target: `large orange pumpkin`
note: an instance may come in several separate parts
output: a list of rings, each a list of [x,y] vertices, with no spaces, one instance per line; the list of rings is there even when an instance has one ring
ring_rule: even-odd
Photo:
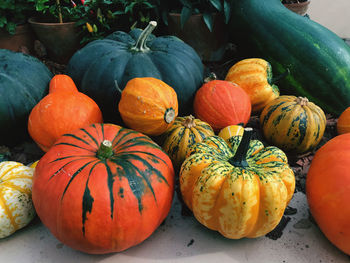
[[[120,101],[118,106],[120,114],[125,124],[130,128],[148,135],[160,135],[170,128],[178,114],[178,103],[176,91],[164,82],[158,79],[150,77],[146,77],[142,78],[135,78],[130,80],[122,92]]]
[[[336,137],[329,141],[316,152],[307,175],[306,182],[306,190],[307,198],[310,208],[311,213],[320,228],[327,238],[337,247],[345,253],[350,255],[350,208],[349,204],[350,196],[350,134],[348,133]]]
[[[338,134],[350,133],[350,107],[349,107],[343,112],[342,112],[338,119],[337,124],[337,130]]]
[[[63,243],[75,249],[94,254],[100,254],[121,251],[138,244],[150,236],[166,217],[170,209],[174,190],[174,171],[170,158],[150,138],[140,133],[111,124],[94,124],[71,133],[63,135],[47,153],[40,160],[36,168],[33,180],[32,198],[38,215],[45,226]]]
[[[50,82],[49,94],[42,99],[32,110],[29,116],[28,125],[28,130],[31,137],[45,153],[53,145],[58,138],[64,134],[80,128],[89,124],[102,122],[102,114],[97,104],[90,98],[86,95],[78,91],[72,79],[68,75],[55,75]]]
[[[245,125],[249,120],[251,112],[251,102],[247,93],[237,85],[229,81],[217,80],[211,80],[203,85],[196,93],[194,101],[194,107],[195,115],[200,119],[208,123],[216,132],[230,125],[243,124]]]

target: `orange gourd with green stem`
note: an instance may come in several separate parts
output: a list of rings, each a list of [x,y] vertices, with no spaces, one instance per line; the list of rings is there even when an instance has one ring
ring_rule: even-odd
[[[90,98],[86,95],[78,91],[72,79],[66,75],[61,74],[53,77],[50,82],[49,94],[42,99],[32,110],[29,116],[28,125],[28,130],[30,135],[43,151],[47,151],[55,142],[62,135],[82,127],[88,124],[103,122],[102,114],[97,104]]]
[[[164,82],[158,79],[150,77],[146,77],[142,78],[137,78],[131,79],[121,93],[121,98],[118,106],[120,114],[125,124],[130,128],[148,135],[160,135],[170,128],[178,114],[178,103],[176,91]]]

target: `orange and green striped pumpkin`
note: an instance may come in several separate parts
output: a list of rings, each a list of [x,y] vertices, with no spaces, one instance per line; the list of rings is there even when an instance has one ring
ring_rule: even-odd
[[[63,243],[75,249],[93,254],[102,254],[121,251],[140,243],[150,236],[153,232],[164,220],[170,209],[174,192],[174,171],[171,161],[165,152],[147,136],[135,131],[111,124],[93,124],[76,131],[62,136],[40,160],[36,168],[33,180],[33,201],[38,215],[45,226]]]
[[[257,112],[263,109],[266,105],[268,103],[279,96],[279,90],[277,86],[272,83],[272,71],[271,66],[266,60],[259,58],[248,58],[250,59],[245,59],[238,62],[231,67],[228,72],[225,79],[226,81],[230,81],[238,85],[247,92],[251,100],[252,106],[252,111]]]
[[[303,153],[311,150],[317,146],[323,137],[326,125],[326,117],[322,109],[307,99],[307,98],[291,96],[280,96],[280,97],[272,101],[265,107],[260,116],[260,123],[264,136],[268,142],[288,152]]]
[[[295,188],[295,180],[293,171],[288,165],[288,161],[284,152],[274,146],[264,147],[263,143],[257,140],[250,140],[251,131],[246,130],[240,141],[234,140],[233,144],[228,144],[221,138],[217,136],[209,137],[191,147],[190,154],[182,165],[180,173],[180,186],[183,199],[198,221],[210,229],[218,231],[227,238],[238,239],[245,237],[254,238],[262,236],[274,229],[280,221],[287,205],[291,199]]]
[[[194,115],[183,117],[177,117],[173,125],[167,132],[163,134],[163,148],[165,152],[167,152],[176,170],[180,167],[186,156],[188,152],[190,147],[197,142],[201,141],[205,138],[209,136],[213,136],[214,132],[210,125],[204,122],[199,119],[195,119]]]

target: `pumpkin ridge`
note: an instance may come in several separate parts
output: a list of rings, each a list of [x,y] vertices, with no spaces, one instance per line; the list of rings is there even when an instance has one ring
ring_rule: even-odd
[[[21,166],[21,164],[20,163],[16,163],[16,164],[10,166],[10,164],[6,170],[3,170],[3,166],[2,168],[0,176],[0,179],[2,179],[4,175],[8,174],[9,172]]]
[[[15,216],[12,215],[12,212],[9,207],[8,207],[6,202],[4,198],[3,197],[3,193],[2,195],[3,188],[0,188],[0,207],[2,207],[5,211],[6,214],[10,221],[12,226],[13,226],[15,231],[19,228],[19,227],[15,220]]]
[[[107,160],[103,160],[102,163],[105,165],[107,173],[107,185],[109,190],[110,204],[110,208],[111,212],[110,216],[113,220],[114,214],[114,202],[113,189],[114,179],[115,175],[112,172],[108,164],[107,165]],[[110,161],[112,161],[111,159]]]
[[[118,146],[116,150],[118,150],[127,143],[127,142],[132,141],[136,138],[132,138],[128,140],[127,140],[121,144],[120,143],[124,138],[131,134],[137,134],[137,132],[132,130],[128,130],[124,128],[121,128],[115,136],[113,140],[112,141],[113,149],[117,144]],[[121,137],[116,141],[119,135],[121,135]],[[136,137],[139,138],[142,136],[138,136],[140,137]]]
[[[158,156],[154,154],[149,152],[139,151],[129,151],[126,153],[125,154],[144,154],[148,156],[153,157],[154,159],[162,161],[163,163],[167,165],[167,164],[163,159]],[[124,154],[125,153],[119,153],[114,156],[119,156]]]
[[[75,158],[79,157],[81,158],[77,160],[80,160],[85,157],[86,158],[90,158],[93,156],[91,155],[75,155],[73,156],[67,156],[58,158],[49,162],[49,163],[53,163],[59,161],[71,158]]]
[[[64,190],[62,194],[61,201],[62,202],[66,192],[68,189],[71,183],[80,172],[86,167],[90,164],[96,161],[97,160],[92,160],[94,161],[91,161],[85,164],[74,173],[71,177]]]
[[[102,161],[98,161],[92,166],[89,172],[85,187],[83,196],[82,209],[82,228],[83,236],[85,236],[85,223],[87,218],[87,214],[88,212],[91,214],[94,198],[91,196],[89,187],[88,186],[89,181],[91,174],[93,170],[98,164],[102,163]]]
[[[133,139],[128,140],[128,143],[132,142],[131,143],[133,144],[126,145],[123,143],[122,147],[118,147],[116,150],[118,151],[123,150],[136,146],[147,146],[151,148],[158,149],[162,149],[159,146],[152,143],[147,139],[142,139],[144,138],[140,137],[139,136],[138,141],[136,141]]]
[[[70,146],[84,150],[94,153],[96,152],[93,150],[88,149],[77,145],[71,143],[61,142],[62,143],[57,143],[53,145],[63,145]]]
[[[31,192],[30,189],[23,188],[19,186],[14,184],[11,182],[8,181],[12,179],[10,178],[5,181],[7,182],[2,182],[2,186],[10,188],[19,192],[24,193],[28,195],[30,195]],[[26,176],[21,176],[21,178],[12,178],[15,179],[27,179],[31,180],[33,178],[29,176],[24,177]]]
[[[86,129],[82,128],[81,130],[90,137],[91,140],[95,143],[97,147],[101,147],[100,146],[97,140],[88,132],[87,131]]]
[[[69,137],[73,138],[81,142],[82,142],[87,145],[93,147],[91,144],[82,138],[72,134],[64,134],[61,136]],[[84,130],[82,129],[81,129],[82,131]]]

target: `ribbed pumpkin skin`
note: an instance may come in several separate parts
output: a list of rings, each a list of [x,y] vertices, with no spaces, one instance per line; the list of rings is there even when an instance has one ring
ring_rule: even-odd
[[[337,247],[345,253],[350,255],[350,208],[349,204],[350,196],[350,169],[348,168],[350,164],[350,134],[344,134],[335,137],[320,148],[315,154],[310,166],[306,179],[306,194],[311,213],[317,224],[328,239]]]
[[[35,216],[35,210],[31,199],[32,187],[32,180],[34,169],[17,162],[9,161],[0,162],[0,238],[6,237],[12,234],[16,231],[26,226]]]
[[[66,133],[68,133],[92,123],[102,123],[103,121],[101,112],[97,104],[90,98],[84,94],[78,91],[74,83],[70,77],[66,75],[55,75],[50,82],[50,87],[49,94],[42,99],[32,110],[29,116],[28,123],[28,130],[30,135],[42,150],[46,152],[55,142],[61,136]]]
[[[337,121],[337,133],[340,134],[349,133],[350,131],[350,107],[348,107],[339,117]]]
[[[294,13],[285,7],[280,0],[234,0],[231,6],[232,13],[230,25],[230,33],[241,54],[245,52],[251,56],[263,58],[271,64],[275,75],[283,74],[288,69],[291,73],[279,82],[281,93],[306,97],[327,112],[339,116],[350,104],[350,47],[338,35],[312,20]]]
[[[204,84],[196,93],[194,101],[194,110],[196,117],[206,122],[216,131],[218,131],[227,126],[241,123],[245,125],[249,120],[251,112],[251,103],[248,94],[241,88],[235,84],[227,81],[219,80],[213,80]]]
[[[52,74],[44,64],[34,57],[20,53],[10,51],[4,49],[0,49],[0,121],[0,125],[2,128],[0,132],[0,144],[11,144],[16,142],[27,134],[26,131],[26,127],[29,113],[32,109],[46,94],[48,90],[48,86],[49,82],[52,77]]]
[[[128,81],[134,78],[143,77],[152,77],[160,79],[172,87],[178,95],[179,107],[181,114],[190,114],[193,110],[192,106],[195,92],[203,84],[203,64],[194,49],[179,39],[173,36],[168,36],[156,37],[150,34],[145,44],[147,48],[142,47],[142,50],[133,50],[142,32],[140,29],[134,29],[128,33],[117,31],[110,36],[103,40],[97,40],[90,43],[73,55],[67,67],[67,74],[71,76],[80,90],[95,100],[102,110],[105,119],[109,121],[118,119],[118,112],[116,106],[120,99],[120,93],[116,87],[116,82],[120,90],[123,90]]]
[[[174,123],[168,131],[162,135],[164,140],[162,148],[169,156],[173,163],[174,167],[178,170],[185,159],[191,146],[196,143],[201,141],[205,138],[214,135],[214,132],[210,125],[205,122],[201,121],[200,119],[196,119],[192,116],[188,116],[184,117],[177,117]]]
[[[286,151],[297,153],[302,153],[311,150],[318,145],[323,136],[326,125],[326,116],[320,107],[311,102],[307,102],[307,105],[300,105],[300,97],[290,96],[280,96],[280,97],[272,101],[265,107],[260,116],[260,123],[265,138],[272,144]]]
[[[225,78],[226,81],[230,81],[238,85],[247,92],[251,100],[252,106],[252,111],[257,112],[263,109],[266,105],[268,103],[279,96],[279,91],[277,86],[271,83],[272,79],[272,72],[271,65],[266,61],[262,59],[258,58],[251,58],[242,60],[233,65],[229,70]]]
[[[174,189],[174,171],[169,157],[148,137],[140,133],[111,124],[94,124],[70,134],[63,135],[57,142],[40,160],[36,168],[33,180],[33,201],[38,215],[46,227],[63,243],[75,249],[94,254],[101,254],[121,251],[138,244],[148,238],[167,216],[171,206]],[[113,152],[111,156],[106,158],[98,157],[98,150],[101,144],[105,140],[111,141]]]
[[[182,196],[186,204],[193,212],[198,221],[210,229],[218,231],[227,238],[237,239],[245,237],[253,238],[265,235],[276,227],[283,215],[285,209],[293,194],[295,186],[295,180],[293,172],[289,167],[286,155],[279,149],[272,146],[264,148],[263,144],[259,141],[255,140],[250,141],[249,148],[246,156],[249,167],[241,167],[232,165],[229,161],[236,153],[240,140],[234,140],[230,147],[221,137],[213,136],[205,139],[191,148],[189,156],[182,165],[180,173],[180,184]]]
[[[119,111],[125,124],[130,128],[148,135],[159,135],[165,132],[173,123],[178,113],[178,104],[176,92],[168,85],[162,81],[154,78],[144,78],[135,78],[129,81],[122,93],[121,99],[118,106]]]

